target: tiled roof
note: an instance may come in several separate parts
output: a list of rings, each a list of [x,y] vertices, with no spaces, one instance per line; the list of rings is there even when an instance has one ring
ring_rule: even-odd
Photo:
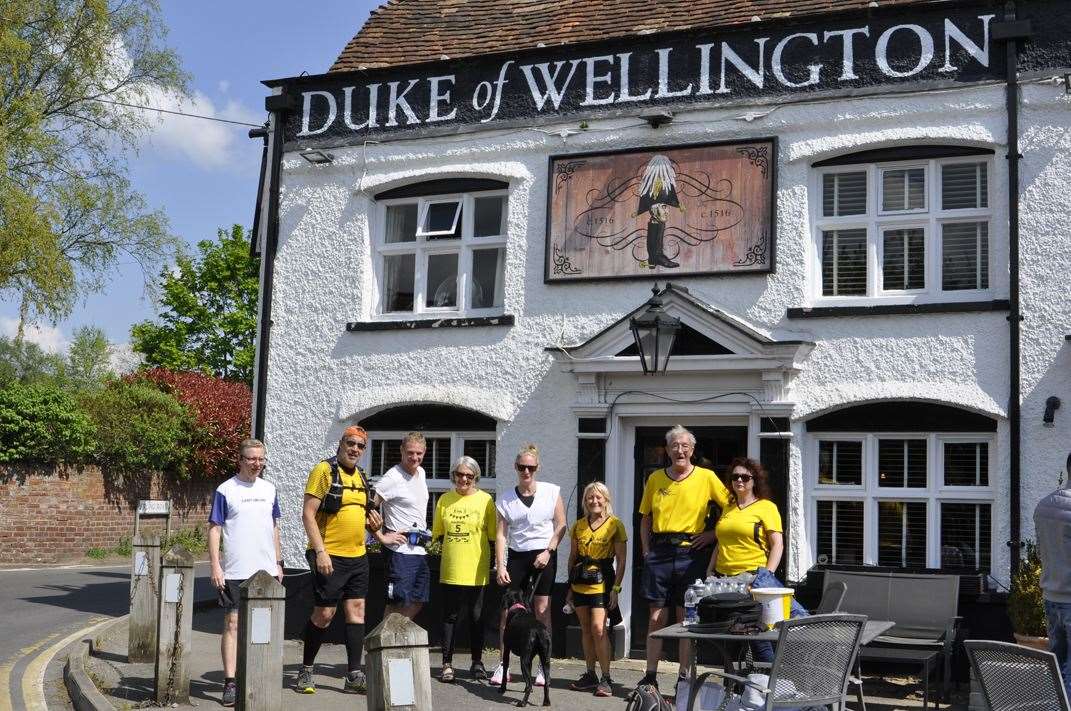
[[[483,0],[390,0],[372,12],[366,23],[340,54],[330,71],[342,71],[393,66],[534,48],[541,43],[550,46],[697,28],[730,27],[758,21],[763,22],[814,15],[863,10],[871,7],[922,4],[933,0],[738,0]]]

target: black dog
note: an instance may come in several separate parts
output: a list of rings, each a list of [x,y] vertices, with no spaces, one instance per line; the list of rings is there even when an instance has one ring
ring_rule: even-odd
[[[506,681],[509,676],[509,662],[511,652],[520,656],[520,668],[525,684],[523,699],[517,702],[517,706],[523,707],[527,705],[534,685],[534,679],[531,668],[534,657],[538,655],[545,680],[543,706],[550,706],[549,694],[550,680],[550,651],[551,641],[549,632],[544,624],[537,619],[526,602],[523,594],[517,590],[509,590],[504,595],[503,602],[507,615],[503,634],[504,652],[502,660],[503,674],[499,692],[506,693]]]

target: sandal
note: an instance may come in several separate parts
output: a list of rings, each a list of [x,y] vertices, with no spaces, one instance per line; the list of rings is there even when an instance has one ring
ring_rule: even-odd
[[[453,683],[455,679],[455,673],[451,665],[444,663],[442,666],[439,680],[444,683]]]

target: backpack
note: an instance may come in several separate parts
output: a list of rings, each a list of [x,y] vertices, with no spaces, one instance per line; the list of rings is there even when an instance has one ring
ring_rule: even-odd
[[[647,684],[639,686],[631,692],[627,699],[626,711],[674,711],[673,707],[660,693],[657,687]]]
[[[344,490],[348,488],[366,492],[366,502],[365,509],[367,510],[367,501],[373,495],[371,491],[364,473],[360,467],[356,465],[355,470],[361,481],[361,487],[344,487],[341,480],[340,471],[336,455],[322,461],[330,464],[331,474],[331,482],[329,488],[321,502],[318,508],[318,513],[331,514],[336,514],[341,510]]]

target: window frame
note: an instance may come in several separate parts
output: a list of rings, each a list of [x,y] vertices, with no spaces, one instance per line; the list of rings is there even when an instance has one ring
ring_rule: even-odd
[[[948,503],[990,504],[989,559],[991,563],[997,559],[996,543],[998,490],[994,480],[996,472],[996,432],[964,433],[879,431],[875,432],[822,432],[809,434],[805,462],[807,529],[813,559],[817,561],[818,527],[818,501],[863,501],[863,565],[878,565],[878,501],[926,502],[926,569],[941,569],[941,504]],[[924,439],[927,443],[927,484],[926,488],[880,487],[878,480],[878,441],[882,439]],[[863,485],[819,484],[820,443],[824,441],[862,441]],[[983,486],[943,486],[945,442],[974,443],[987,443],[987,484]]]
[[[377,201],[373,234],[373,316],[375,320],[387,321],[410,320],[424,315],[461,317],[495,316],[505,313],[505,255],[508,227],[509,189],[493,190],[386,199]],[[389,256],[414,254],[413,307],[412,311],[385,311],[386,260]],[[456,294],[457,307],[428,306],[428,262],[431,255],[458,254]],[[495,289],[491,301],[500,305],[480,308],[469,307],[475,268],[475,252],[484,249],[498,249]],[[387,243],[387,212],[390,205],[417,204],[417,226],[414,240]],[[454,231],[425,233],[420,230],[432,204],[455,202],[460,204],[460,238],[442,238]],[[474,237],[476,198],[503,197],[502,234]]]
[[[809,210],[812,222],[811,259],[811,306],[850,306],[861,305],[931,303],[947,301],[981,301],[993,298],[998,255],[993,243],[999,215],[994,205],[995,160],[992,153],[941,158],[896,160],[815,167],[811,172]],[[943,248],[941,231],[943,223],[986,222],[988,245],[985,263],[988,287],[979,289],[944,290],[942,268]],[[864,295],[824,295],[823,290],[823,251],[824,231],[864,229],[867,237],[866,289]],[[910,229],[922,227],[925,250],[924,288],[919,290],[886,289],[884,283],[884,233],[891,229]],[[941,192],[944,166],[959,164],[984,164],[986,168],[986,207],[944,209]],[[824,176],[862,171],[867,173],[866,213],[861,215],[824,216]],[[925,192],[924,197],[925,209],[884,212],[883,207],[883,173],[890,169],[907,169],[924,167]]]

